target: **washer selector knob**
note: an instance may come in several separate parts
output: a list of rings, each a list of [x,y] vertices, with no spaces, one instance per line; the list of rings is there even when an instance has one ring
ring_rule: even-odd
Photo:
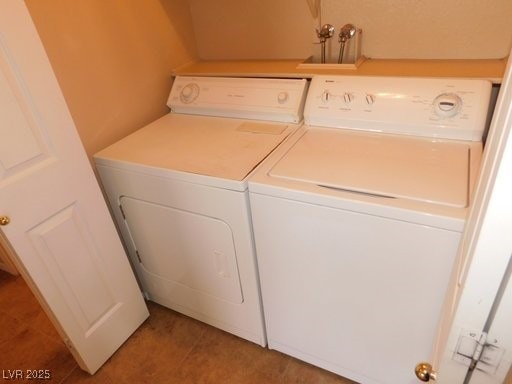
[[[463,102],[461,98],[457,94],[453,93],[444,93],[437,96],[434,100],[433,104],[435,113],[441,117],[452,117],[458,114],[462,107]]]
[[[188,83],[181,89],[180,94],[180,99],[182,103],[187,104],[191,103],[196,100],[199,94],[200,90],[199,85],[195,83]]]
[[[323,103],[325,104],[329,102],[331,98],[331,92],[330,94],[329,90],[324,90],[321,95],[320,97],[322,102]]]
[[[346,92],[343,95],[343,99],[345,104],[349,104],[353,101],[354,97],[354,95],[352,93]]]

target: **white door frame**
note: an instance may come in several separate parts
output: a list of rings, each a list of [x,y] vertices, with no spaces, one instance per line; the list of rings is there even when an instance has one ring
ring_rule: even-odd
[[[438,383],[463,383],[469,369],[456,352],[458,343],[463,340],[463,334],[474,333],[479,340],[500,287],[501,282],[512,254],[512,82],[512,62],[509,60],[493,117],[483,158],[482,169],[475,196],[461,244],[459,261],[454,270],[454,282],[453,291],[449,293],[445,307],[445,317],[441,325],[434,365],[439,367]],[[491,327],[489,334],[505,352],[494,373],[486,373],[478,363],[468,382],[474,383],[502,383],[509,370],[512,359],[512,326],[498,329]],[[494,320],[497,325],[507,322],[512,325],[512,285],[507,284]],[[495,371],[488,366],[488,371]]]

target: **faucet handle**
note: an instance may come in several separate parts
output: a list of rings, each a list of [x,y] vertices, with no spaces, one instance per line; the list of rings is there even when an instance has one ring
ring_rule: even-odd
[[[327,40],[327,39],[332,37],[333,36],[335,31],[335,27],[333,25],[329,24],[324,24],[320,30],[316,29],[317,36],[322,44],[323,43]]]
[[[345,43],[353,37],[356,33],[356,28],[354,25],[350,24],[346,24],[340,29],[338,42],[340,43],[340,47],[338,60],[338,64],[341,64],[343,61],[343,57],[344,53]]]
[[[350,24],[345,24],[344,26],[340,28],[339,37],[339,42],[345,42],[352,38],[354,36],[356,32],[356,28],[354,25]]]

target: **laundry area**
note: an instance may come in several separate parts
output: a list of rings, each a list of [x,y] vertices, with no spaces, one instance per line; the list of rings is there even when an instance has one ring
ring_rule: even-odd
[[[89,379],[121,370],[115,356],[163,354],[172,339],[195,341],[180,360],[154,363],[139,380],[198,382],[312,382],[379,384],[430,382],[471,384],[512,383],[512,334],[508,326],[512,317],[511,254],[507,170],[510,166],[512,93],[509,54],[512,46],[511,3],[501,0],[490,8],[478,1],[432,1],[427,3],[321,0],[236,1],[180,0],[66,2],[62,0],[8,0],[0,20],[3,114],[13,127],[2,129],[0,196],[0,268],[10,275],[20,274],[55,327],[52,337],[60,339]],[[147,335],[155,324],[166,324],[159,345],[143,351]],[[230,377],[227,356],[241,355]],[[9,287],[21,285],[12,277],[4,279]],[[189,321],[176,336],[173,325]],[[6,373],[17,372],[18,367],[0,367]],[[247,373],[236,368],[239,363],[247,364]]]

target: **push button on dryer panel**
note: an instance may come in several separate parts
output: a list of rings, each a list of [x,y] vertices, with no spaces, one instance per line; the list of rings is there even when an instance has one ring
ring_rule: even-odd
[[[289,98],[289,93],[285,91],[280,91],[277,96],[277,100],[279,104],[283,104],[287,102]]]

